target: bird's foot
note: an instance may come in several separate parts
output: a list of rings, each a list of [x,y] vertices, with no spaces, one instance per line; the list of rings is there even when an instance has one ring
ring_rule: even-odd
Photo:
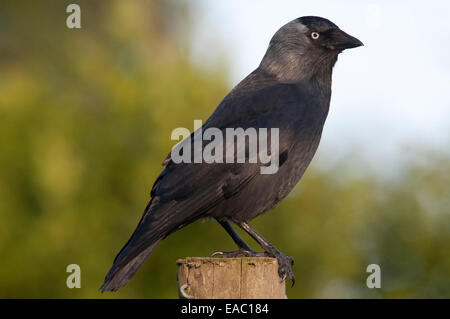
[[[287,279],[291,280],[292,286],[290,287],[294,286],[295,282],[295,277],[292,268],[294,261],[292,257],[279,251],[275,249],[274,249],[266,253],[269,256],[277,259],[279,267],[278,269],[278,273],[280,277],[282,282]]]
[[[251,257],[267,257],[268,255],[264,252],[257,252],[252,250],[242,249],[238,249],[240,250],[232,251],[217,251],[212,254],[211,253],[211,257],[219,256],[223,258],[232,258],[240,256]]]
[[[278,273],[280,277],[282,282],[288,278],[292,283],[292,287],[295,283],[295,277],[292,268],[294,261],[292,257],[277,250],[274,248],[269,251],[263,252],[257,252],[253,250],[241,249],[234,251],[217,251],[212,254],[211,253],[211,257],[219,256],[223,258],[232,258],[240,256],[251,257],[269,257],[276,258],[278,262]]]

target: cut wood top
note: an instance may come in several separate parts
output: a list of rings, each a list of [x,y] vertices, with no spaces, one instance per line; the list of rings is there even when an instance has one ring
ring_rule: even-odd
[[[278,263],[275,258],[265,257],[216,258],[210,257],[189,257],[177,260],[179,289],[183,288],[183,293],[180,292],[180,297],[196,298],[249,299],[257,298],[278,299],[287,299],[285,291],[285,281],[282,282],[278,274]]]

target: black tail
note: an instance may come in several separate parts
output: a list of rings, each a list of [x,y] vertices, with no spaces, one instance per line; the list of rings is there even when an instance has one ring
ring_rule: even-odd
[[[165,209],[154,203],[150,202],[147,206],[143,215],[136,229],[129,240],[121,250],[116,257],[111,268],[108,272],[100,289],[102,293],[106,291],[116,291],[128,283],[142,264],[159,243],[174,229],[180,224],[171,215],[170,210]]]
[[[146,259],[163,238],[161,238],[156,240],[141,252],[135,257],[125,263],[122,262],[123,258],[120,258],[122,252],[126,250],[127,246],[126,245],[116,258],[113,265],[106,276],[104,282],[100,288],[101,292],[110,291],[116,291],[122,287],[129,282],[139,268]]]
[[[172,203],[167,205],[161,204],[157,201],[152,200],[147,206],[143,215],[135,231],[127,243],[118,254],[115,259],[111,268],[106,275],[104,282],[100,288],[101,292],[110,291],[116,291],[128,283],[133,276],[146,259],[160,242],[171,233],[189,224],[199,218],[200,215],[192,214],[188,214],[183,210],[181,214],[181,203],[178,207]]]

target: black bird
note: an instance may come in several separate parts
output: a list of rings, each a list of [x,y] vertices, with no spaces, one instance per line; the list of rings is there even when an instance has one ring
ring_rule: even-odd
[[[265,255],[277,258],[279,265],[279,276],[284,279],[289,278],[294,284],[293,260],[290,256],[283,254],[253,229],[247,222],[271,209],[287,196],[300,179],[311,161],[318,146],[324,124],[328,113],[331,94],[332,70],[338,55],[345,49],[361,46],[362,42],[339,29],[336,25],[327,19],[311,16],[306,16],[291,21],[278,30],[271,40],[268,49],[259,66],[243,80],[226,96],[203,126],[203,130],[214,127],[223,131],[227,128],[279,128],[279,170],[273,174],[260,174],[261,163],[174,163],[169,154],[164,163],[165,167],[154,183],[151,192],[151,198],[135,231],[127,243],[118,254],[101,287],[101,291],[116,291],[128,282],[156,246],[171,233],[203,217],[214,217],[230,235],[239,248],[236,252],[218,252],[214,253],[227,257],[240,255],[253,256]],[[253,238],[263,249],[264,253],[254,252],[240,237],[229,222],[239,226]]]

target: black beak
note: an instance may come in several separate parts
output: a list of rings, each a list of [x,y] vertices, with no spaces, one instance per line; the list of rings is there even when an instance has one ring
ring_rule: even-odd
[[[329,46],[335,49],[340,50],[341,50],[363,46],[363,43],[358,39],[350,35],[339,29],[335,29],[331,38],[333,39]]]

